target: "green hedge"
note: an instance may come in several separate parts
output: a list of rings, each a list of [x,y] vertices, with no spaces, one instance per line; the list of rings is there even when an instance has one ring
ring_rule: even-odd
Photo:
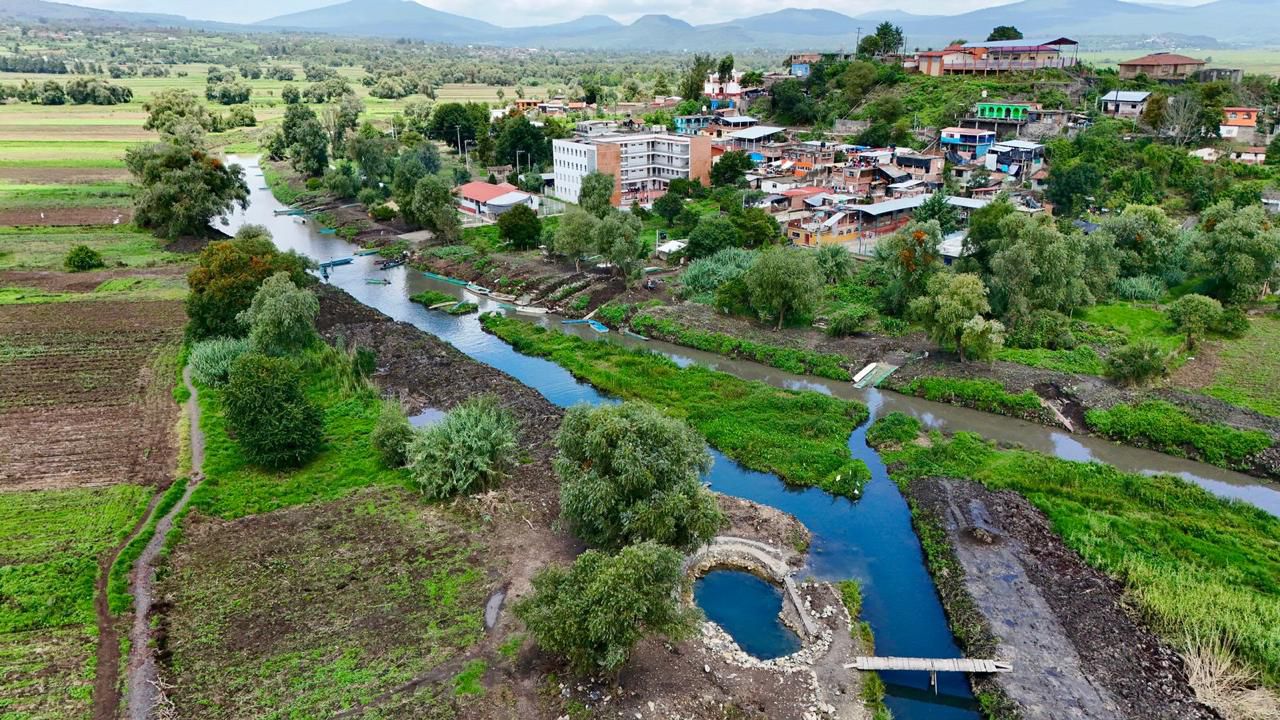
[[[637,332],[696,349],[732,357],[744,358],[796,374],[809,374],[836,380],[847,381],[853,376],[841,365],[846,360],[843,356],[762,344],[720,333],[708,332],[685,328],[670,320],[660,319],[647,315],[640,315],[632,320],[632,328]]]
[[[1192,455],[1214,465],[1237,469],[1250,469],[1249,458],[1273,445],[1270,434],[1255,430],[1238,430],[1222,424],[1199,423],[1177,406],[1167,402],[1153,400],[1134,405],[1120,404],[1105,410],[1090,410],[1086,412],[1086,422],[1092,430],[1110,438],[1176,455]]]

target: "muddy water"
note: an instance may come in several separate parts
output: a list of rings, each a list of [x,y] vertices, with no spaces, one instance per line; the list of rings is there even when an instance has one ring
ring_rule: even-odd
[[[875,631],[878,655],[959,657],[910,522],[910,513],[876,453],[865,444],[865,425],[850,436],[850,453],[866,461],[873,476],[858,504],[834,497],[816,489],[789,489],[774,476],[747,470],[718,453],[706,479],[717,491],[765,503],[797,516],[814,534],[806,572],[822,579],[857,578],[864,586],[864,617]],[[1175,473],[1224,497],[1240,498],[1280,515],[1280,488],[1236,473],[1089,438],[1079,438],[1034,424],[874,390],[858,392],[848,384],[792,375],[753,363],[736,361],[662,343],[633,340],[615,332],[607,338],[667,354],[680,364],[700,363],[732,374],[782,387],[812,390],[865,401],[876,417],[895,410],[914,415],[935,429],[974,431],[995,440],[1015,443],[1067,459],[1104,461],[1130,471]],[[353,264],[334,269],[329,280],[361,301],[398,320],[406,321],[449,342],[469,356],[512,375],[561,406],[612,401],[549,361],[522,355],[481,330],[476,315],[457,317],[430,311],[408,300],[409,296],[430,288],[478,302],[482,311],[498,310],[498,304],[403,267],[385,272],[376,269],[373,257],[355,257]],[[976,708],[964,678],[957,676],[940,677],[940,694],[927,692],[928,678],[918,674],[886,673],[889,707],[897,718],[977,718]],[[250,209],[231,217],[228,231],[248,222],[268,226],[280,248],[297,250],[318,261],[351,257],[354,247],[333,235],[322,235],[312,221],[272,214],[282,207],[265,190],[252,190]],[[714,615],[736,601],[732,593],[711,593],[702,605]],[[583,326],[564,326],[550,316],[530,321],[595,339],[597,334]],[[264,185],[253,160],[245,160],[251,189]],[[367,285],[369,277],[388,279],[389,285]]]

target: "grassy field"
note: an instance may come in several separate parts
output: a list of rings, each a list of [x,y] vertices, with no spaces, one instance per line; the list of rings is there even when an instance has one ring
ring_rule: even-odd
[[[217,389],[201,388],[200,399],[206,436],[205,481],[192,497],[191,506],[206,514],[229,519],[262,513],[301,504],[335,499],[357,488],[373,485],[405,485],[408,475],[402,470],[391,470],[384,468],[367,440],[382,406],[376,392],[369,388],[347,389],[337,364],[326,359],[330,351],[316,350],[303,359],[307,395],[323,409],[326,445],[319,456],[297,471],[283,474],[264,471],[249,464],[234,441],[228,436]]]
[[[93,598],[100,556],[120,543],[145,510],[152,490],[134,485],[118,485],[107,488],[0,493],[0,595],[4,600],[0,605],[0,717],[27,720],[89,717],[93,683],[96,631]]]
[[[1248,504],[1225,501],[1177,477],[1128,474],[1102,464],[1069,462],[1025,451],[999,450],[976,435],[961,433],[948,440],[934,433],[929,448],[907,443],[885,452],[885,458],[899,483],[922,477],[968,478],[997,489],[1011,489],[1023,494],[1049,517],[1057,533],[1090,564],[1124,581],[1133,599],[1151,625],[1176,646],[1185,646],[1189,639],[1223,638],[1240,660],[1275,687],[1280,683],[1280,520]]]
[[[1182,48],[1176,51],[1184,55],[1206,60],[1209,67],[1241,68],[1247,74],[1258,74],[1275,75],[1280,74],[1280,49],[1272,48],[1226,49],[1206,49]],[[1079,52],[1080,60],[1101,67],[1116,67],[1121,62],[1143,56],[1147,51],[1135,50],[1099,50]]]
[[[1271,416],[1280,417],[1280,323],[1280,318],[1273,313],[1268,316],[1253,319],[1249,330],[1243,338],[1222,342],[1216,353],[1216,364],[1207,393],[1226,401]]]
[[[34,207],[52,209],[87,207],[119,207],[130,203],[131,185],[125,182],[104,182],[65,184],[0,183],[0,210],[22,207]]]
[[[850,458],[847,443],[850,432],[868,416],[864,405],[810,392],[781,390],[695,365],[682,369],[661,355],[628,350],[607,342],[589,342],[495,314],[481,319],[486,329],[511,344],[520,353],[549,358],[602,390],[618,397],[648,401],[687,421],[705,435],[709,443],[749,468],[775,473],[792,484],[818,486],[855,498],[867,471],[863,464]]]
[[[85,245],[99,252],[108,267],[151,267],[189,261],[190,256],[163,250],[162,242],[148,232],[141,231],[131,226],[106,226],[102,227],[71,227],[27,228],[0,227],[0,270],[61,269],[68,249],[77,245]]]

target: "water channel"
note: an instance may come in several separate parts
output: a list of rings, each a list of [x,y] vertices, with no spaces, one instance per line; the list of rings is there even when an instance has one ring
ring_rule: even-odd
[[[959,656],[911,524],[908,508],[877,454],[866,445],[866,424],[850,435],[850,453],[866,462],[873,476],[856,504],[815,489],[788,488],[774,475],[746,470],[718,452],[706,480],[714,490],[776,507],[797,517],[814,533],[803,574],[826,580],[859,579],[864,591],[863,618],[872,625],[878,655],[949,657]],[[1246,501],[1280,516],[1280,487],[1242,474],[1016,420],[876,390],[855,390],[850,384],[802,376],[663,343],[634,340],[615,332],[608,335],[611,341],[664,353],[682,365],[695,363],[780,387],[821,392],[866,402],[874,418],[895,410],[911,414],[936,429],[974,431],[985,437],[1072,460],[1097,460],[1133,472],[1176,474],[1220,496]],[[378,271],[373,257],[355,257],[353,263],[333,269],[329,282],[396,320],[407,322],[452,344],[466,355],[505,372],[538,391],[558,406],[612,401],[550,361],[522,355],[481,329],[476,315],[457,317],[430,311],[408,300],[409,296],[430,289],[478,302],[482,312],[499,310],[498,304],[404,267]],[[230,217],[228,232],[247,222],[267,226],[279,248],[298,251],[317,261],[348,257],[358,248],[333,235],[323,235],[311,220],[273,214],[283,208],[264,187],[255,158],[230,158],[245,166],[251,193],[251,207]],[[900,720],[978,718],[977,708],[965,679],[957,675],[941,677],[938,695],[928,691],[928,678],[921,674],[884,673],[890,710]],[[724,623],[741,643],[776,652],[786,638],[772,637],[774,617],[743,623],[745,608],[733,607],[747,601],[766,609],[773,606],[764,594],[749,589],[744,580],[717,579],[700,587],[699,604]],[[529,320],[592,340],[598,337],[586,326],[563,326],[554,315]],[[391,281],[386,285],[366,284],[368,277]]]

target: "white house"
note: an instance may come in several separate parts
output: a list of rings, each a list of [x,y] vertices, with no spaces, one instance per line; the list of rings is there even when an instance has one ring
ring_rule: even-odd
[[[1126,91],[1114,90],[1101,97],[1101,108],[1103,113],[1114,117],[1136,118],[1141,116],[1146,109],[1151,93],[1144,91]]]
[[[525,205],[536,211],[540,205],[537,196],[521,191],[515,186],[507,183],[501,183],[496,185],[480,181],[474,181],[456,188],[459,209],[470,214],[487,217],[495,217],[518,205]]]

